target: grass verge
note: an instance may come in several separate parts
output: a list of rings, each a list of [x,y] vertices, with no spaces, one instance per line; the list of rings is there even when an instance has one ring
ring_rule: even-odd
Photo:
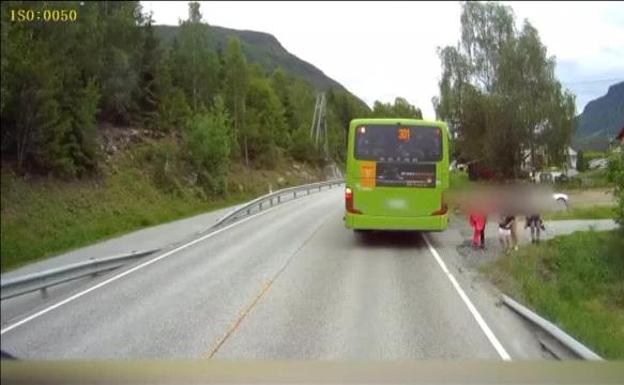
[[[178,196],[161,192],[153,187],[149,180],[134,170],[126,170],[109,178],[104,182],[78,182],[60,183],[56,181],[37,181],[36,186],[4,171],[2,175],[1,270],[6,271],[40,259],[141,228],[228,206],[250,198],[242,194],[211,201],[206,201],[190,195],[182,199]]]
[[[597,206],[574,208],[566,211],[550,212],[544,214],[544,219],[551,220],[585,219],[614,219],[616,214],[614,206],[595,205]]]
[[[200,188],[187,183],[172,190],[164,190],[155,183],[147,167],[129,153],[114,164],[103,178],[78,181],[62,181],[50,178],[25,179],[16,175],[8,167],[1,170],[1,222],[0,259],[2,272],[57,254],[146,227],[233,205],[267,193],[270,188],[274,190],[291,185],[307,183],[320,178],[318,171],[304,165],[297,166],[300,171],[293,170],[291,164],[281,164],[273,170],[254,170],[238,164],[232,164],[229,177],[230,193],[224,197],[209,196]]]
[[[571,177],[569,181],[565,182],[557,183],[555,185],[557,189],[572,190],[582,190],[596,188],[613,187],[613,183],[608,181],[607,173],[607,169],[596,169],[582,172],[573,177]]]
[[[624,359],[624,259],[622,255],[624,248],[624,236],[620,229],[607,232],[577,232],[570,235],[558,237],[538,245],[530,245],[522,248],[511,257],[504,257],[485,266],[484,271],[504,292],[520,301],[559,326],[602,356],[609,359]]]

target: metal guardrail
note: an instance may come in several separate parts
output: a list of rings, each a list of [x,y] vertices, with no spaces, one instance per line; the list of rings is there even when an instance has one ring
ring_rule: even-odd
[[[62,267],[8,279],[2,279],[0,286],[0,299],[5,299],[40,290],[43,296],[47,296],[47,288],[90,275],[94,276],[98,274],[118,268],[123,265],[129,260],[152,254],[160,249],[155,249],[137,252],[99,259],[92,259]],[[320,191],[325,187],[330,187],[344,183],[341,178],[329,181],[314,183],[282,189],[257,198],[243,205],[238,207],[221,218],[207,230],[217,227],[227,222],[249,214],[256,207],[261,211],[266,203],[270,206],[281,203],[286,195],[293,194],[293,199],[297,198],[297,195],[305,192],[308,196],[313,189]]]
[[[13,278],[2,279],[0,286],[0,299],[5,299],[40,290],[43,296],[47,296],[47,288],[53,286],[91,275],[95,275],[121,267],[129,260],[152,254],[160,249],[155,249],[98,259],[93,258],[85,261],[57,268]],[[343,179],[335,179],[327,181],[286,188],[264,195],[238,207],[227,214],[206,230],[210,230],[230,221],[250,214],[256,206],[260,212],[264,205],[272,206],[286,200],[286,196],[292,195],[292,199],[305,192],[307,196],[314,190],[320,191],[325,187],[329,188],[344,183]]]
[[[94,258],[66,266],[8,279],[2,279],[0,286],[0,299],[4,300],[10,298],[35,291],[41,290],[43,296],[47,296],[47,288],[53,286],[90,275],[94,276],[100,273],[118,268],[125,264],[129,260],[142,257],[151,254],[161,249],[153,249],[151,250],[136,252],[98,259]]]
[[[281,189],[257,198],[233,210],[221,218],[212,226],[205,230],[209,230],[218,227],[234,219],[238,219],[250,215],[254,208],[258,207],[258,211],[262,210],[266,203],[270,208],[275,204],[279,204],[283,202],[285,197],[289,197],[292,193],[292,199],[296,199],[298,197],[297,193],[307,193],[304,195],[309,195],[313,191],[321,191],[323,187],[331,188],[335,185],[340,185],[344,183],[344,179],[336,179],[327,181],[308,184]]]
[[[599,356],[581,343],[547,320],[543,318],[524,306],[504,294],[502,296],[503,302],[512,309],[547,332],[560,343],[584,360],[592,360],[597,361],[604,360]]]

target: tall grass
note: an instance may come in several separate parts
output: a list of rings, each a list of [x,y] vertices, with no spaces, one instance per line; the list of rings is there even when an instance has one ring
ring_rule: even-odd
[[[154,165],[154,159],[147,165],[138,160],[135,152],[134,160],[126,159],[115,164],[106,177],[99,180],[65,181],[54,179],[25,180],[17,176],[9,168],[3,168],[1,176],[1,228],[0,259],[3,272],[43,258],[142,228],[233,205],[284,186],[304,183],[320,178],[310,167],[301,166],[310,175],[307,179],[293,173],[287,174],[290,165],[282,164],[273,170],[256,170],[234,164],[229,175],[229,194],[222,196],[207,195],[206,190],[188,183],[173,169],[174,179],[163,179],[173,188],[163,188],[162,181],[149,171]]]
[[[573,208],[569,210],[565,211],[549,212],[544,215],[544,219],[553,220],[585,219],[614,219],[616,214],[614,206],[595,205],[597,206]]]
[[[521,301],[558,325],[601,355],[610,359],[624,359],[624,253],[624,233],[619,229],[607,232],[577,232],[570,235],[558,237],[538,245],[530,245],[522,248],[511,257],[504,257],[486,266],[485,271],[502,290]]]

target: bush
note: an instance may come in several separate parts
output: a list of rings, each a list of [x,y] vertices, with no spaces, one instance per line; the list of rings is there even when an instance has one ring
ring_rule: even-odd
[[[170,132],[179,131],[179,129],[186,126],[187,122],[191,115],[191,110],[182,91],[176,88],[169,93],[164,95],[161,104],[160,102],[158,114],[160,122],[157,125],[163,132]]]
[[[587,162],[591,161],[591,160],[603,158],[607,158],[608,156],[605,152],[595,151],[587,151],[583,153],[584,160]]]
[[[577,171],[582,172],[587,170],[589,165],[588,164],[588,158],[587,160],[583,151],[579,150],[577,155],[577,159],[576,166]]]
[[[165,140],[151,145],[144,150],[144,156],[145,161],[149,162],[149,165],[152,170],[152,179],[157,188],[165,192],[177,192],[181,187],[178,178],[179,173],[178,168],[179,159],[178,148],[175,142],[169,140]]]
[[[572,188],[578,188],[582,187],[583,183],[581,178],[575,176],[573,177],[569,177],[568,181],[567,181],[566,185]]]
[[[555,182],[558,184],[563,184],[568,182],[569,181],[569,177],[563,173],[555,178]]]
[[[312,140],[309,135],[308,131],[303,128],[300,128],[294,132],[290,149],[290,153],[293,158],[298,161],[312,163],[318,163],[319,159],[319,155],[316,149]]]
[[[219,194],[223,194],[227,192],[226,176],[229,165],[230,147],[231,136],[229,119],[224,107],[222,99],[218,98],[213,109],[210,113],[200,113],[194,116],[184,133],[185,143],[188,150],[188,159],[198,173],[201,182],[209,191]]]
[[[624,229],[624,150],[622,151],[612,153],[609,159],[607,177],[609,181],[615,184],[614,190],[613,192],[617,202],[616,213],[616,220]]]

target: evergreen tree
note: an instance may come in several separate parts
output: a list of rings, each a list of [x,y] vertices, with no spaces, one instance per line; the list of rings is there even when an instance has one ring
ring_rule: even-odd
[[[231,114],[233,124],[232,143],[235,148],[239,148],[239,141],[242,141],[242,150],[246,165],[249,165],[249,155],[248,142],[250,133],[245,123],[246,111],[246,98],[249,86],[249,78],[247,64],[244,54],[242,52],[240,40],[230,38],[224,60],[225,64],[224,79],[224,90],[226,105]]]

